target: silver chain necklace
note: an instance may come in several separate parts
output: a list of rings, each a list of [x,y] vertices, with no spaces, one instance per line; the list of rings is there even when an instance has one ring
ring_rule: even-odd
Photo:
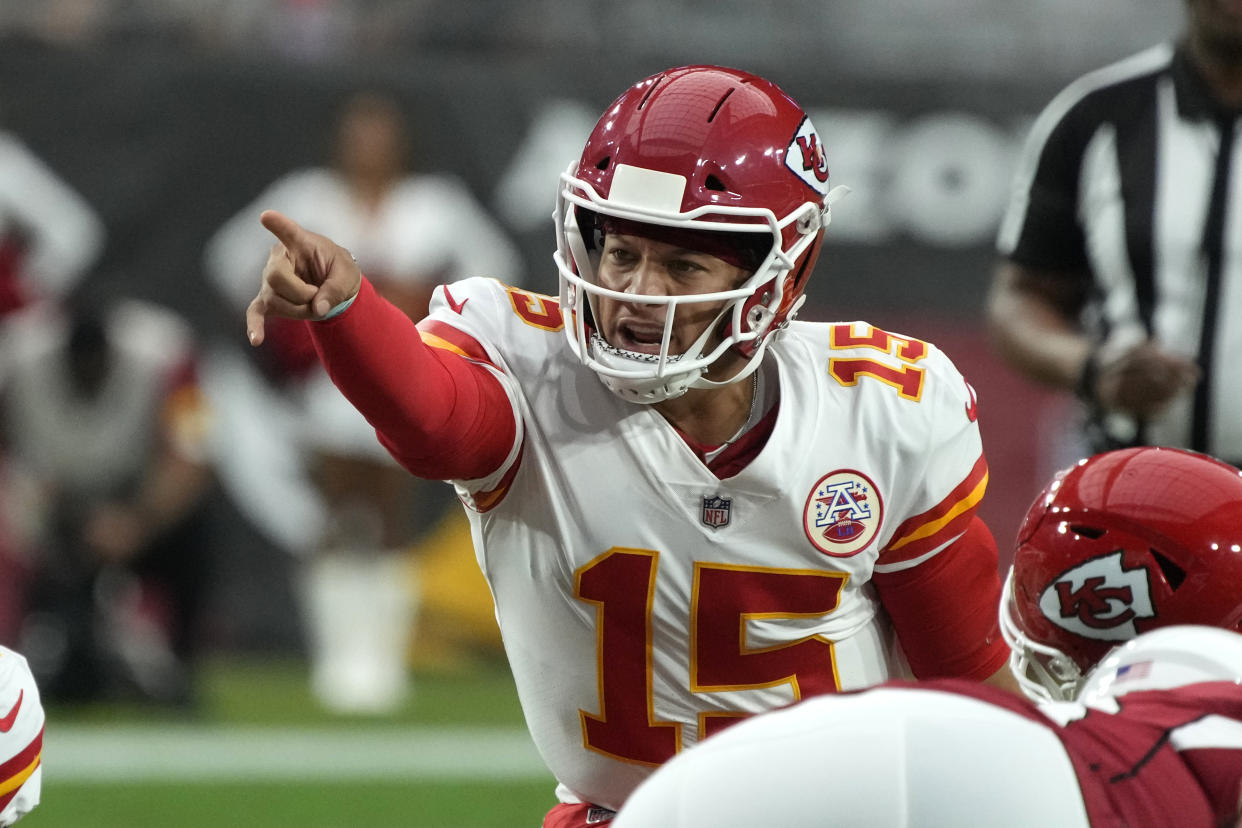
[[[735,434],[712,451],[705,453],[705,458],[709,462],[731,445],[753,427],[758,419],[756,415],[760,407],[759,402],[761,390],[760,383],[761,369],[757,368],[752,374],[752,397],[747,418]]]

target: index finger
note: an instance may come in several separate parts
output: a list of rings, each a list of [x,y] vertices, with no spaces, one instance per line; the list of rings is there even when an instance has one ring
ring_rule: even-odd
[[[300,244],[304,231],[296,222],[276,210],[265,210],[260,216],[260,221],[266,229],[270,232],[288,249],[292,251]]]

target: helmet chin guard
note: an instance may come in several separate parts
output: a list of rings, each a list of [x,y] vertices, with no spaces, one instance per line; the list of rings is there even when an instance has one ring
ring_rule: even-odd
[[[614,102],[592,132],[582,156],[561,177],[555,213],[560,300],[570,350],[616,394],[632,402],[657,403],[682,395],[692,388],[713,388],[743,379],[756,369],[772,336],[792,320],[805,300],[803,293],[830,218],[830,204],[846,192],[845,188],[828,189],[828,172],[817,133],[801,108],[772,83],[748,73],[709,65],[672,69],[638,83]],[[600,286],[598,223],[606,217],[685,231],[729,234],[731,238],[753,237],[764,252],[751,274],[737,288],[709,293],[670,296],[622,293]],[[665,307],[663,334],[658,354],[639,353],[614,347],[595,326],[596,301],[601,298]],[[669,352],[679,307],[690,304],[721,304],[721,311],[697,340],[680,353]],[[746,359],[742,368],[727,378],[707,379],[711,366],[730,349]]]

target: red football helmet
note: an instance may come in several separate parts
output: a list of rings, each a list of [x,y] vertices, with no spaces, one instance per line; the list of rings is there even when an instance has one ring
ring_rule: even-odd
[[[1090,457],[1059,473],[1034,502],[1022,524],[1000,608],[1001,629],[1012,650],[1010,666],[1026,693],[1036,699],[1072,699],[1080,688],[1083,674],[1097,664],[1113,647],[1151,629],[1170,625],[1199,624],[1237,630],[1242,619],[1242,471],[1205,455],[1179,449],[1146,447],[1112,451]]]
[[[607,109],[588,139],[581,157],[562,175],[555,214],[561,303],[571,350],[616,393],[635,402],[657,402],[712,383],[702,377],[708,366],[729,348],[735,348],[750,361],[731,381],[739,380],[755,368],[770,337],[796,315],[829,218],[828,171],[820,139],[804,111],[772,82],[745,72],[713,66],[687,66],[662,72],[635,84]],[[604,224],[618,220],[657,226],[672,237],[702,239],[725,233],[706,253],[745,238],[757,249],[753,274],[735,290],[686,296],[638,296],[606,290],[595,279]],[[659,354],[639,354],[610,346],[593,328],[592,304],[600,296],[666,306],[664,345]],[[667,347],[678,304],[725,301],[719,318],[686,353],[670,354]],[[715,331],[724,337],[718,344],[709,344]]]

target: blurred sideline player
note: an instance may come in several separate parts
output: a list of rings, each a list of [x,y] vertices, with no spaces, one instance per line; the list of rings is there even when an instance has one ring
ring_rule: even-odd
[[[12,825],[39,804],[41,795],[42,769],[42,749],[45,715],[37,686],[25,658],[18,653],[0,644],[0,828]]]
[[[278,240],[246,319],[252,343],[262,343],[268,317],[304,318],[332,379],[375,427],[385,445],[415,476],[452,480],[471,518],[476,555],[492,589],[505,647],[533,740],[560,783],[547,828],[602,824],[653,769],[682,749],[746,716],[817,694],[860,688],[910,673],[1012,683],[994,613],[1001,588],[994,540],[976,513],[988,480],[974,396],[960,373],[935,346],[862,323],[795,322],[835,200],[819,135],[802,109],[771,82],[738,70],[695,65],[664,71],[629,88],[609,108],[560,184],[556,214],[560,299],[479,278],[438,287],[429,317],[416,327],[363,279],[348,250],[272,211],[261,219]]]
[[[214,478],[207,451],[213,421],[198,380],[199,342],[187,320],[166,308],[134,299],[105,299],[81,293],[64,309],[43,303],[11,316],[0,340],[0,428],[10,481],[3,504],[16,516],[29,578],[18,639],[47,699],[77,703],[126,695],[175,706],[192,704],[214,561],[206,525]]]
[[[214,444],[224,482],[246,516],[300,560],[298,584],[305,612],[313,694],[327,708],[342,713],[385,713],[399,708],[413,692],[407,660],[412,641],[417,642],[421,611],[440,609],[440,594],[429,608],[420,606],[425,595],[420,544],[451,504],[447,489],[412,478],[392,459],[358,411],[338,392],[319,365],[305,324],[281,320],[252,361],[228,347],[217,350],[209,364],[208,383],[229,427]],[[332,162],[293,170],[267,185],[257,199],[223,225],[206,246],[204,263],[216,288],[240,310],[252,299],[255,268],[272,244],[270,236],[255,219],[264,207],[285,211],[347,245],[383,297],[414,319],[425,317],[433,288],[441,282],[476,274],[511,280],[521,274],[519,250],[456,176],[416,169],[411,121],[395,95],[365,89],[348,95],[335,116]],[[467,536],[461,535],[453,557],[474,564]]]
[[[105,226],[93,206],[16,134],[0,128],[0,325],[18,310],[40,302],[61,302],[96,264],[106,238]],[[15,640],[19,628],[26,581],[18,533],[12,525],[17,518],[3,504],[20,495],[12,491],[4,459],[0,456],[0,640]]]
[[[1237,549],[1242,541],[1242,478],[1238,470],[1205,456],[1175,449],[1139,448],[1096,455],[1057,475],[1035,502],[1022,525],[1002,617],[1015,653],[1012,664],[1031,700],[960,682],[892,683],[859,694],[815,699],[751,720],[672,760],[630,798],[614,823],[616,828],[864,825],[875,828],[910,825],[1103,826],[1233,826],[1242,792],[1242,637],[1236,634],[1242,603]],[[1083,609],[1065,601],[1038,601],[1049,595],[1078,595]]]

